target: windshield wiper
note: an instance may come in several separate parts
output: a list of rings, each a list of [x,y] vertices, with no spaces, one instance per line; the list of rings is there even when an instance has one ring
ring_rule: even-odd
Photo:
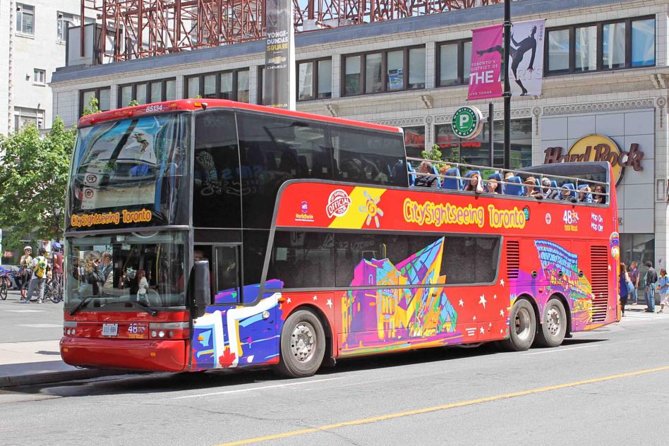
[[[72,310],[68,313],[72,316],[80,310],[86,305],[93,299],[98,296],[87,296]]]
[[[156,316],[159,312],[143,302],[139,301],[129,301],[130,303],[135,304],[148,313],[152,316]]]

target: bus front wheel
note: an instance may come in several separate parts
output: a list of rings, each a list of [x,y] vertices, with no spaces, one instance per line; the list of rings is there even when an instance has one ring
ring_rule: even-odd
[[[547,303],[543,312],[541,324],[537,334],[536,345],[542,347],[555,347],[561,345],[566,334],[567,326],[567,320],[565,308],[560,300],[556,298],[552,298]]]
[[[325,354],[325,335],[323,327],[318,317],[312,312],[308,310],[298,310],[287,318],[282,329],[280,342],[281,346],[280,362],[277,370],[281,375],[289,377],[306,377],[315,374],[321,365]]]
[[[513,351],[524,351],[530,348],[534,340],[536,333],[536,316],[533,307],[530,302],[524,299],[517,299],[511,310],[509,318],[510,322],[509,327],[509,338],[501,342],[501,346],[506,350]]]

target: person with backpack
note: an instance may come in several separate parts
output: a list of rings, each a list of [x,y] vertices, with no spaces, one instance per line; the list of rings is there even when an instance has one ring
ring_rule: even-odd
[[[648,268],[645,277],[645,294],[647,307],[648,308],[644,311],[654,313],[655,311],[655,290],[656,284],[658,277],[656,272],[651,261],[647,261],[645,264]]]
[[[32,260],[32,269],[33,273],[28,288],[28,292],[26,298],[22,303],[29,303],[31,299],[36,287],[40,290],[39,291],[37,303],[43,303],[47,275],[48,263],[46,256],[45,258],[46,250],[43,248],[39,248],[39,255]]]

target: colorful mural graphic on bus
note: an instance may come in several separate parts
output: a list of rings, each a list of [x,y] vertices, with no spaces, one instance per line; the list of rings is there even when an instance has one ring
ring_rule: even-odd
[[[395,264],[389,258],[360,260],[354,268],[351,290],[337,292],[334,307],[340,316],[340,324],[331,326],[338,336],[340,354],[344,356],[388,351],[430,345],[434,346],[499,339],[508,333],[508,313],[515,299],[520,295],[545,296],[537,299],[540,310],[553,293],[565,295],[572,313],[574,330],[584,328],[591,322],[592,291],[590,283],[578,266],[578,255],[553,242],[542,240],[535,241],[536,254],[525,256],[524,267],[511,285],[499,276],[496,285],[487,288],[487,294],[479,287],[447,286],[447,277],[442,269],[446,238],[442,237]],[[210,312],[197,319],[194,324],[192,361],[195,368],[218,368],[277,363],[279,357],[282,322],[290,312],[291,307],[300,303],[299,293],[288,293],[295,298],[286,298],[282,280],[273,279],[266,282],[265,297],[252,306],[210,307]],[[225,305],[237,290],[225,290],[216,294],[217,303]],[[259,285],[245,286],[243,292],[247,298],[257,296]],[[312,299],[312,304],[318,300],[317,294],[311,293]],[[528,268],[539,271],[535,278]],[[545,293],[537,293],[537,288],[543,288]]]

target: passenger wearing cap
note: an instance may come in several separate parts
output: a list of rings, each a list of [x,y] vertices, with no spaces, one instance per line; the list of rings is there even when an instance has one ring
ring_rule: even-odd
[[[29,246],[24,246],[24,255],[20,258],[19,267],[19,271],[17,277],[17,284],[20,289],[20,295],[21,293],[20,301],[25,301],[27,293],[27,286],[32,276],[32,272],[31,267],[33,258],[32,257],[32,248]]]

